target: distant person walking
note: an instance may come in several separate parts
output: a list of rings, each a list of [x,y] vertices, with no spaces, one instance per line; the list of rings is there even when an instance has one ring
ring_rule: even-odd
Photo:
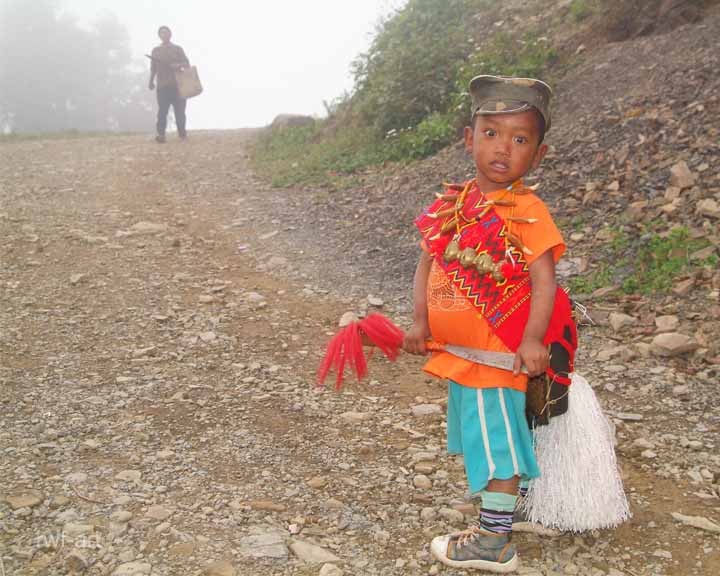
[[[167,116],[171,105],[172,105],[179,137],[184,140],[187,136],[186,129],[186,99],[180,97],[177,84],[175,73],[189,66],[189,61],[182,47],[171,43],[172,32],[168,26],[161,26],[158,30],[158,35],[162,43],[151,51],[151,72],[149,84],[149,89],[154,90],[157,82],[157,91],[158,111],[156,128],[157,132],[156,141],[163,144],[166,140]]]

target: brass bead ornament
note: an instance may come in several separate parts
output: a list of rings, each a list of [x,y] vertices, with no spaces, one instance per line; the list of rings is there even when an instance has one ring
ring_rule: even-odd
[[[446,263],[451,263],[458,259],[461,251],[459,243],[457,239],[453,239],[447,246],[444,255],[444,259]]]
[[[465,268],[472,266],[477,256],[477,252],[472,247],[467,247],[460,252],[459,259],[459,264]]]

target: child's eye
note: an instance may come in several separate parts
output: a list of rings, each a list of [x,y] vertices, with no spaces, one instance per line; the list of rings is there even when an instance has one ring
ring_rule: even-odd
[[[514,139],[515,142],[519,144],[522,144],[527,143],[528,139],[526,137],[522,136],[516,136]]]
[[[489,137],[493,137],[497,134],[495,130],[493,129],[486,129],[485,131],[485,135]]]

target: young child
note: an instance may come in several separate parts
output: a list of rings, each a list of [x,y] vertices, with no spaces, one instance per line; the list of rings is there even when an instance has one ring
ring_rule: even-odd
[[[415,221],[421,233],[423,253],[417,266],[414,283],[414,322],[402,345],[409,353],[426,354],[425,341],[431,337],[434,341],[487,350],[515,353],[514,372],[483,366],[443,352],[435,352],[423,370],[449,381],[447,428],[449,453],[463,455],[471,495],[481,498],[480,522],[461,532],[434,538],[430,552],[445,565],[504,573],[517,569],[518,557],[510,538],[520,483],[540,476],[525,412],[525,394],[528,376],[520,372],[523,365],[531,376],[542,374],[548,367],[548,343],[554,341],[571,320],[569,302],[564,292],[555,285],[555,266],[566,246],[545,205],[521,179],[539,165],[548,150],[542,139],[551,126],[550,101],[553,93],[548,85],[538,80],[484,76],[471,80],[472,114],[471,126],[464,129],[465,145],[476,165],[476,178],[462,186],[452,186]]]

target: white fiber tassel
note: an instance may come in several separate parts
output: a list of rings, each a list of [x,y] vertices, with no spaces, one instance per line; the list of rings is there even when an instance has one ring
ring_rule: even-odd
[[[531,482],[522,506],[529,520],[539,523],[546,527],[573,532],[615,527],[631,517],[628,503],[618,469],[614,448],[612,426],[605,416],[592,388],[582,376],[573,373],[570,391],[568,411],[563,415],[551,418],[549,424],[535,429],[536,456],[542,476]]]

